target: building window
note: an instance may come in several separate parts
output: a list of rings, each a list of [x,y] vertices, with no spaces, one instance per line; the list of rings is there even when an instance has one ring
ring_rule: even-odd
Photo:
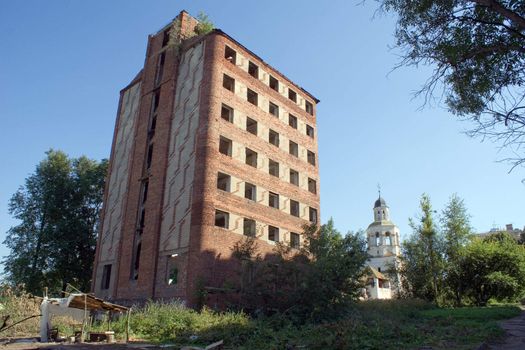
[[[257,136],[257,121],[254,120],[248,117],[247,116],[246,123],[246,130],[250,133]]]
[[[392,242],[390,232],[386,232],[385,237],[385,245],[392,245]]]
[[[143,230],[145,226],[145,208],[143,207],[141,207],[139,217],[138,230],[137,230],[140,236],[143,232]]]
[[[155,86],[158,86],[160,83],[162,79],[164,67],[165,59],[166,52],[165,51],[161,53],[158,59],[157,68],[155,76]]]
[[[274,176],[279,177],[279,163],[270,159],[269,160],[269,174]]]
[[[294,156],[297,157],[298,157],[298,144],[290,140],[289,143],[289,153]]]
[[[296,92],[291,89],[288,89],[288,98],[294,102],[297,102],[297,96]]]
[[[228,90],[232,92],[234,92],[235,86],[235,80],[231,77],[225,74],[223,76],[223,87]]]
[[[257,168],[257,153],[254,151],[248,148],[246,148],[245,153],[245,163],[253,167]]]
[[[311,115],[313,115],[313,106],[310,102],[306,101],[305,102],[305,108],[306,112],[310,114]]]
[[[256,106],[258,105],[258,94],[252,90],[248,88],[247,91],[247,101]]]
[[[277,193],[269,192],[269,206],[273,208],[279,209],[280,205],[279,204],[279,196]]]
[[[234,64],[236,64],[236,51],[229,47],[230,46],[225,46],[225,59]]]
[[[316,165],[315,155],[316,154],[310,151],[308,151],[307,154],[307,159],[308,163],[314,166]]]
[[[279,240],[279,228],[269,225],[268,228],[268,239],[269,241],[278,242]]]
[[[317,209],[310,207],[309,210],[309,221],[315,224],[316,224],[318,220],[317,215]]]
[[[279,117],[279,107],[275,104],[271,102],[269,102],[269,113],[277,117]]]
[[[172,267],[169,273],[167,283],[168,281],[168,285],[176,285],[178,281],[178,271],[177,267]]]
[[[223,173],[219,172],[217,178],[217,188],[224,191],[229,192],[230,192],[231,180],[231,176]]]
[[[150,120],[150,124],[148,130],[148,138],[150,141],[153,136],[154,136],[156,127],[157,116],[155,113]]]
[[[111,273],[112,265],[110,264],[103,266],[103,270],[101,282],[101,288],[102,290],[106,290],[109,289],[110,285],[111,277]]]
[[[314,128],[309,125],[306,125],[306,133],[309,137],[314,138]]]
[[[293,116],[295,115],[289,114],[289,126],[290,126],[295,129],[297,129],[298,121],[297,122],[297,117]]]
[[[135,251],[133,257],[133,261],[131,278],[134,280],[138,280],[139,274],[140,261],[141,253],[141,243],[138,243],[135,248]]]
[[[166,29],[163,33],[163,36],[162,47],[164,47],[168,45],[170,38],[170,29]]]
[[[300,216],[299,212],[299,202],[298,202],[294,200],[290,200],[290,214],[294,216],[299,217]]]
[[[152,162],[153,150],[153,144],[150,144],[148,148],[148,150],[146,162],[146,169],[149,170],[151,169]]]
[[[376,246],[379,246],[380,244],[380,236],[379,232],[376,232],[375,237],[376,237],[376,241],[374,242],[376,242]]]
[[[152,108],[151,113],[152,115],[156,113],[160,102],[160,89],[156,89],[153,93]]]
[[[141,193],[142,199],[141,201],[143,205],[147,200],[149,186],[149,182],[150,181],[146,180],[142,182],[142,189]]]
[[[299,173],[296,171],[292,169],[290,169],[290,183],[294,185],[299,186]]]
[[[308,178],[308,189],[311,193],[315,194],[317,193],[316,182],[316,181],[310,178]]]
[[[270,143],[275,146],[279,147],[279,134],[273,130],[270,129],[269,132],[269,143]]]
[[[246,182],[245,185],[245,195],[244,193],[245,198],[254,201],[256,201],[256,186],[250,183]]]
[[[248,67],[248,73],[253,77],[257,79],[259,78],[259,75],[258,66],[254,64],[254,63],[250,61]]]
[[[222,136],[220,137],[219,148],[219,152],[223,154],[231,157],[232,155],[232,140],[229,139]]]
[[[270,75],[269,80],[269,84],[270,88],[276,91],[279,91],[279,83],[277,79]]]
[[[234,116],[233,110],[232,108],[224,104],[222,104],[221,111],[221,118],[231,123],[233,123],[233,114]]]
[[[300,235],[297,233],[290,232],[290,246],[295,249],[299,249],[300,247]]]
[[[244,218],[243,227],[243,234],[247,236],[254,237],[255,237],[256,233],[256,223],[254,220],[250,219]]]
[[[229,228],[229,213],[220,210],[216,210],[215,213],[215,226],[227,229]]]

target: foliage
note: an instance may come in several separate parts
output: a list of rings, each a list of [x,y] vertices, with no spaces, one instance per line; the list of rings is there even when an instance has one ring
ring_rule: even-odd
[[[102,201],[107,164],[106,160],[99,162],[83,157],[70,159],[64,152],[51,150],[46,153],[46,158],[37,165],[35,172],[25,179],[25,184],[12,196],[9,206],[9,213],[21,223],[9,229],[4,243],[10,249],[10,253],[3,261],[5,273],[8,281],[15,285],[23,284],[29,293],[40,294],[46,286],[52,292],[64,290],[67,282],[85,290],[89,289],[96,239],[96,234]]]
[[[513,164],[513,168],[525,162],[522,147],[525,141],[525,106],[523,102],[525,90],[525,5],[524,1],[466,0],[438,1],[434,0],[417,1],[402,0],[379,0],[383,12],[395,12],[398,16],[395,34],[402,58],[398,66],[417,66],[421,64],[433,65],[433,72],[418,94],[423,94],[426,101],[433,98],[436,87],[442,87],[442,94],[450,111],[458,115],[461,119],[471,121],[474,125],[468,133],[473,136],[477,135],[491,139],[500,143],[502,147],[508,147],[517,154],[509,159]]]
[[[380,301],[376,300],[357,303],[343,319],[322,323],[309,323],[297,325],[284,315],[278,314],[268,317],[251,318],[242,312],[230,312],[220,313],[205,309],[200,312],[185,308],[177,303],[148,303],[145,307],[133,309],[130,326],[133,339],[141,339],[149,341],[169,343],[175,346],[191,345],[204,346],[220,339],[224,340],[226,349],[349,349],[404,349],[419,348],[425,345],[437,349],[468,349],[475,348],[483,341],[497,338],[504,334],[495,321],[516,316],[520,313],[519,308],[511,306],[502,306],[483,308],[438,309],[431,304],[420,300],[400,300]],[[126,323],[124,317],[111,324],[119,337],[124,335]],[[103,329],[104,325],[98,325]]]
[[[402,250],[400,274],[402,275],[402,284],[404,292],[409,296],[420,298],[431,301],[438,301],[443,283],[442,279],[444,266],[443,253],[443,240],[434,223],[433,212],[428,194],[423,194],[420,201],[421,215],[418,221],[410,220],[410,224],[413,230],[412,235],[402,245]]]
[[[15,288],[5,284],[0,287],[0,320],[4,320],[6,316],[10,316],[5,324],[8,326],[20,321],[31,316],[40,315],[39,302],[32,298],[21,288]],[[30,336],[39,333],[39,318],[36,317],[20,323],[6,330],[1,333],[2,337],[17,337]]]
[[[210,32],[214,29],[214,25],[209,18],[204,12],[199,12],[198,16],[197,14],[197,19],[199,22],[195,28],[195,31],[197,35],[201,35],[206,34]]]
[[[305,241],[301,251],[282,244],[276,244],[275,257],[265,260],[256,256],[249,238],[234,247],[234,256],[243,259],[244,269],[240,289],[242,293],[239,307],[268,314],[275,312],[284,312],[292,316],[299,322],[310,320],[318,321],[340,316],[349,304],[358,298],[361,287],[361,278],[367,257],[365,243],[360,234],[349,234],[342,236],[335,228],[332,220],[320,227],[313,225],[305,227],[304,235]],[[246,252],[249,252],[250,258],[246,257]]]
[[[525,290],[525,248],[517,243],[508,233],[503,232],[480,239],[474,239],[465,249],[464,256],[460,264],[461,278],[465,285],[465,295],[473,300],[476,305],[486,305],[490,299],[514,301],[522,297]]]

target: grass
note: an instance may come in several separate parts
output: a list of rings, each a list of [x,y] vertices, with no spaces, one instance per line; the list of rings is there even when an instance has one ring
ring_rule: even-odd
[[[131,328],[133,337],[153,342],[179,345],[205,345],[223,338],[226,349],[414,349],[426,345],[436,349],[472,349],[484,341],[497,339],[503,335],[496,321],[519,315],[520,310],[517,306],[507,305],[450,309],[439,309],[429,303],[413,300],[395,301],[368,301],[357,304],[348,314],[346,318],[331,323],[296,325],[284,318],[277,316],[266,318],[254,319],[245,314],[237,312],[218,313],[208,309],[198,312],[188,309],[176,303],[162,304],[150,303],[132,313]],[[122,336],[124,332],[125,323],[122,319],[112,324],[112,328]]]

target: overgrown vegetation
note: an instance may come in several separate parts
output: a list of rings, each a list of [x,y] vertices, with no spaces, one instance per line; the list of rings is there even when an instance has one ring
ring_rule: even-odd
[[[205,345],[223,338],[226,349],[361,349],[408,349],[429,345],[436,349],[471,349],[483,341],[497,338],[503,334],[496,321],[516,316],[520,312],[519,308],[512,306],[500,306],[479,308],[439,309],[427,302],[416,300],[392,300],[390,301],[368,301],[356,304],[349,311],[345,317],[336,321],[297,325],[284,315],[252,318],[241,312],[232,312],[220,313],[205,309],[200,312],[185,308],[177,303],[151,303],[133,312],[130,327],[133,338],[156,342],[178,345]],[[125,321],[123,317],[113,324],[113,328],[121,337],[125,330]]]

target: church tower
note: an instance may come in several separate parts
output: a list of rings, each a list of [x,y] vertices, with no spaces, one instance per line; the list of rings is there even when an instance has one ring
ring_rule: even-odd
[[[397,265],[400,252],[399,229],[390,219],[389,207],[379,193],[379,197],[375,202],[373,210],[374,214],[374,221],[368,226],[367,231],[368,253],[370,255],[369,266],[380,272],[385,272],[393,265]]]

